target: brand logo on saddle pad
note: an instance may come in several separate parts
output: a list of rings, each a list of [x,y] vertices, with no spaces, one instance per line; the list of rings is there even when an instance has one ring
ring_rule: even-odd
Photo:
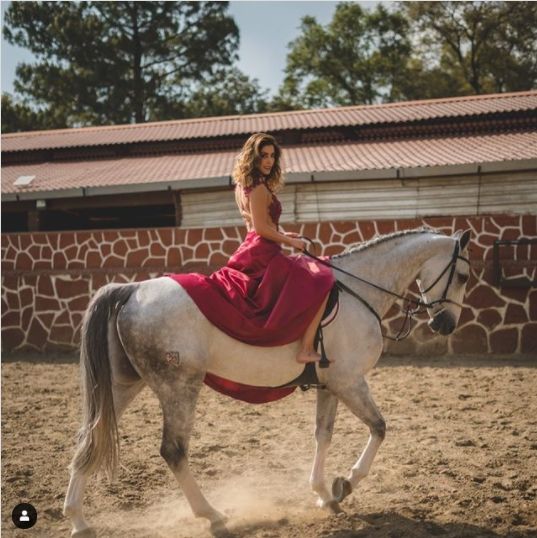
[[[167,363],[168,364],[174,366],[179,366],[180,364],[180,356],[179,352],[175,351],[167,351],[165,355],[165,359]]]

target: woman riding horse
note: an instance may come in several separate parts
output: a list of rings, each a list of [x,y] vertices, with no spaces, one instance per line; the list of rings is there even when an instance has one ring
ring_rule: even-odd
[[[113,477],[119,462],[118,420],[139,392],[147,385],[157,397],[164,417],[160,452],[181,488],[195,516],[209,520],[213,534],[225,533],[225,517],[207,501],[189,467],[189,446],[199,393],[208,373],[230,382],[251,386],[279,388],[296,379],[305,366],[299,362],[318,361],[312,345],[313,334],[334,278],[322,261],[282,254],[281,243],[303,250],[305,244],[294,234],[279,233],[278,224],[281,208],[273,191],[281,186],[280,149],[272,137],[258,133],[245,144],[235,171],[237,201],[249,228],[245,240],[224,268],[210,276],[192,274],[179,276],[177,286],[174,275],[123,284],[109,283],[98,290],[89,304],[81,328],[81,391],[83,415],[63,512],[72,520],[72,538],[95,537],[83,514],[83,498],[90,475],[101,469]],[[454,330],[459,319],[470,266],[466,253],[471,230],[447,236],[429,228],[395,232],[368,242],[330,259],[330,267],[340,273],[339,284],[347,293],[341,295],[339,313],[325,331],[324,344],[337,361],[327,369],[313,366],[323,387],[317,391],[316,447],[310,482],[320,505],[337,513],[341,501],[353,491],[368,474],[385,435],[386,424],[371,394],[365,377],[375,365],[384,348],[380,321],[398,298],[408,302],[401,294],[418,279],[422,306],[428,311],[430,329],[446,336]],[[339,400],[368,427],[370,434],[365,447],[346,477],[337,476],[330,488],[325,479],[325,466]]]
[[[290,343],[301,338],[301,346],[296,358],[299,363],[320,361],[320,356],[314,349],[314,337],[328,299],[328,294],[334,283],[332,270],[303,256],[287,256],[282,252],[281,243],[302,251],[307,244],[296,233],[279,231],[279,219],[283,208],[275,194],[284,185],[280,165],[281,149],[273,136],[257,132],[246,141],[238,158],[233,174],[236,186],[235,197],[248,232],[244,241],[223,268],[209,276],[194,273],[171,275],[188,293],[209,321],[229,335],[248,344],[271,347]]]

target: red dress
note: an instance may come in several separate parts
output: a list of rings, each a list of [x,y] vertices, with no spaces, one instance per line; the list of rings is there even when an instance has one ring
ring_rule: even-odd
[[[211,323],[233,338],[252,345],[263,346],[275,346],[287,344],[300,339],[317,312],[322,302],[334,284],[334,277],[331,269],[303,255],[285,256],[279,243],[263,238],[254,231],[250,231],[243,242],[231,257],[226,265],[209,276],[195,273],[167,275],[175,280],[185,289],[201,311]],[[273,221],[277,226],[281,213],[281,204],[273,193],[269,212]]]

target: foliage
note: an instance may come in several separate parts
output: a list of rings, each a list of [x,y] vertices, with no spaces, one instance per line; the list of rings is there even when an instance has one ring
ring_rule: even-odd
[[[410,41],[407,37],[408,24],[405,18],[398,13],[391,13],[381,4],[372,11],[366,11],[357,3],[339,3],[332,20],[325,28],[318,23],[314,17],[304,17],[301,26],[301,35],[289,45],[290,51],[287,59],[286,76],[278,97],[273,104],[276,108],[285,103],[295,108],[372,103],[380,99],[391,101],[395,83],[403,74],[405,65],[411,51]]]
[[[54,128],[60,128],[64,126],[62,118],[57,118],[51,113],[46,113],[33,110],[32,108],[16,100],[8,93],[3,93],[1,101],[1,116],[2,124],[1,129],[2,133],[25,131],[40,130]]]
[[[275,110],[295,109],[325,106],[360,104],[497,92],[528,90],[537,86],[537,2],[400,2],[387,9],[380,4],[372,11],[366,11],[358,3],[342,3],[338,5],[332,21],[324,28],[311,16],[302,20],[301,35],[289,45],[285,80],[270,107]]]
[[[532,89],[537,87],[537,2],[401,2],[366,10],[357,2],[338,3],[330,23],[323,27],[311,16],[303,17],[298,37],[290,43],[284,82],[269,102],[267,92],[235,66],[240,32],[227,11],[227,2],[142,1],[84,2],[12,2],[6,13],[4,35],[9,42],[29,49],[36,57],[36,63],[17,66],[16,97],[2,96],[2,131],[7,131],[136,122],[359,104]]]
[[[537,86],[537,4],[533,2],[400,2],[400,8],[408,16],[419,41],[419,48],[425,57],[425,51],[432,51],[436,67],[458,85],[460,93],[484,93],[528,90]]]
[[[252,80],[237,68],[219,70],[213,77],[210,84],[202,83],[195,86],[189,98],[188,105],[188,115],[194,117],[246,114],[262,112],[266,111],[267,107],[268,90],[262,90],[256,78]]]
[[[38,61],[34,64],[22,64],[17,67],[16,91],[45,119],[54,111],[54,117],[66,126],[130,123],[192,116],[189,100],[194,99],[196,114],[203,106],[203,88],[223,83],[223,71],[229,79],[238,76],[231,68],[237,57],[239,34],[236,24],[227,14],[227,2],[118,2],[13,2],[6,13],[4,31],[7,41],[32,50]],[[213,101],[210,113],[219,114],[241,109],[243,96],[255,103],[259,92],[258,87],[242,74],[240,100],[234,101],[233,91],[227,95],[222,110]]]

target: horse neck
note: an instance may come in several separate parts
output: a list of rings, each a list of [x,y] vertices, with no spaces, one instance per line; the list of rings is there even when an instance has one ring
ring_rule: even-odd
[[[428,259],[442,253],[450,253],[453,246],[453,238],[432,233],[420,233],[394,237],[349,254],[333,261],[334,265],[392,292],[402,295],[417,277],[422,267]],[[336,277],[354,290],[375,309],[378,314],[383,317],[395,301],[395,297],[340,273],[336,272]]]

